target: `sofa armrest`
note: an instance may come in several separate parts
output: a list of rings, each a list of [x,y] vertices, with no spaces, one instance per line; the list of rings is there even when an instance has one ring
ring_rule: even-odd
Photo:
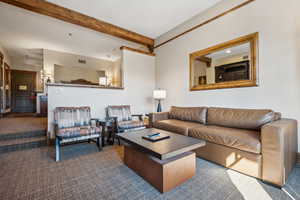
[[[296,162],[297,152],[297,121],[292,119],[282,119],[267,124],[262,127],[261,132],[262,154],[263,161],[262,162],[262,178],[263,180],[279,186],[283,186],[294,166]]]
[[[153,127],[153,123],[157,121],[165,120],[169,118],[169,112],[157,112],[155,113],[150,113],[149,116],[149,126],[152,127]]]

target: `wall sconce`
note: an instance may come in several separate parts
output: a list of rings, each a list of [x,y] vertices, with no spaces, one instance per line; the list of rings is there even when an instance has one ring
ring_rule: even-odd
[[[50,72],[46,72],[43,70],[41,70],[41,80],[42,80],[46,83],[51,83],[51,79],[52,75]]]

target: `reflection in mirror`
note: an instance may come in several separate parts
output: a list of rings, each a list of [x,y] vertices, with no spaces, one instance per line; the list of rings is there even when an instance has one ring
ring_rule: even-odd
[[[221,51],[216,52],[202,56],[196,58],[194,62],[193,68],[194,74],[194,85],[212,84],[217,83],[229,81],[242,80],[248,80],[250,76],[249,72],[250,54],[250,43],[246,43],[241,45],[230,48],[225,49]]]
[[[49,81],[55,84],[59,84],[68,86],[74,85],[89,86],[93,87],[98,86],[98,87],[115,88],[122,88],[122,79],[121,58],[111,59],[103,59],[95,58],[67,53],[54,51],[50,50],[45,50],[45,57],[48,57],[47,62],[44,70],[50,72],[48,76],[51,77]]]
[[[251,86],[256,85],[256,73],[255,69],[256,47],[256,39],[257,33],[249,36],[244,37],[241,42],[241,38],[233,41],[191,54],[190,57],[190,64],[191,88],[192,90],[225,88],[230,87],[234,87]]]

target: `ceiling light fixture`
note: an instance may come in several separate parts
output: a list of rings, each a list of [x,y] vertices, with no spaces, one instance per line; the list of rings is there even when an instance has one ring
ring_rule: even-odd
[[[229,49],[225,51],[227,52],[225,53],[230,54],[231,53],[231,49]]]

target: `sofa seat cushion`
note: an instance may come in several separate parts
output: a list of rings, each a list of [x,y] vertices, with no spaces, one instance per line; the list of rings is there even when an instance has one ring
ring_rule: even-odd
[[[207,125],[209,126],[194,127],[196,128],[189,129],[189,136],[196,138],[202,139],[213,143],[222,145],[253,153],[260,154],[261,152],[260,132],[252,130],[248,130],[232,128],[217,126]]]
[[[91,126],[83,126],[79,127],[63,128],[58,130],[56,135],[60,138],[64,139],[65,138],[71,138],[85,136],[97,134],[100,134],[101,130],[99,127]]]
[[[129,121],[124,121],[118,122],[118,128],[122,130],[121,131],[129,129],[131,129],[143,127],[145,126],[143,121],[137,120],[133,120]]]
[[[205,126],[200,124],[201,123],[191,122],[185,121],[173,119],[169,119],[167,120],[157,121],[153,123],[153,126],[156,128],[168,131],[173,132],[184,135],[188,136],[188,131],[191,127],[192,128],[200,126]]]

